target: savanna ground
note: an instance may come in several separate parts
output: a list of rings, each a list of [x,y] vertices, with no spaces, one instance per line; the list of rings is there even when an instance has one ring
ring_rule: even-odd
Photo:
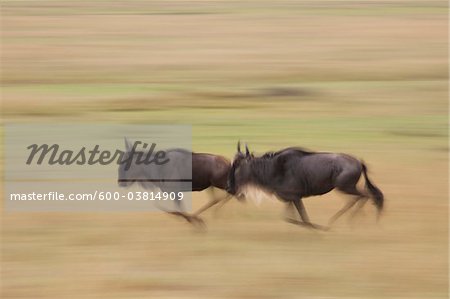
[[[252,150],[259,152],[297,145],[316,150],[352,153],[368,162],[371,178],[386,194],[386,210],[379,224],[375,223],[374,206],[367,205],[363,213],[353,220],[341,219],[330,233],[317,233],[282,222],[283,204],[268,202],[258,207],[233,201],[213,216],[211,212],[205,214],[209,231],[200,232],[178,219],[155,213],[2,213],[1,298],[439,298],[448,298],[448,128],[447,1],[122,1],[5,1],[1,5],[3,118],[5,122],[193,124],[193,150],[217,153],[232,158],[238,138],[248,142]],[[310,216],[316,223],[323,223],[345,203],[345,197],[334,192],[324,196],[304,200]],[[207,201],[208,193],[194,194],[195,207]]]

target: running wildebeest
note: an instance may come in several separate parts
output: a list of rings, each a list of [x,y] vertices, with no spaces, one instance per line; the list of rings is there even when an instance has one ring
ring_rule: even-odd
[[[383,209],[384,195],[368,178],[366,165],[352,156],[345,154],[314,152],[307,151],[301,148],[290,147],[276,152],[269,152],[259,157],[253,157],[246,146],[246,155],[240,151],[238,142],[238,151],[233,161],[228,180],[228,192],[238,197],[243,197],[251,187],[269,194],[274,195],[288,204],[288,209],[293,203],[299,214],[302,222],[287,218],[289,222],[313,228],[324,228],[318,225],[311,223],[301,198],[317,195],[322,195],[336,189],[347,194],[353,195],[354,199],[337,212],[329,221],[329,226],[359,201],[358,211],[364,205],[368,198],[372,199],[378,211],[378,217]],[[367,192],[361,191],[356,186],[360,178],[363,173]]]
[[[177,205],[177,211],[168,212],[173,215],[180,216],[190,223],[204,225],[203,220],[198,216],[203,212],[220,202],[222,206],[232,197],[228,192],[225,197],[221,198],[216,197],[214,193],[214,188],[220,189],[226,191],[229,171],[231,167],[231,162],[223,156],[204,153],[196,153],[183,149],[170,149],[164,151],[167,159],[169,159],[170,163],[158,166],[132,163],[128,170],[125,163],[120,164],[118,174],[118,182],[120,187],[129,187],[135,182],[145,189],[153,189],[157,188],[164,192],[181,192],[202,191],[208,188],[212,194],[212,198],[209,202],[192,214],[183,212],[182,201],[177,197],[175,201]],[[128,158],[133,152],[131,144],[125,138],[126,151],[123,159]]]

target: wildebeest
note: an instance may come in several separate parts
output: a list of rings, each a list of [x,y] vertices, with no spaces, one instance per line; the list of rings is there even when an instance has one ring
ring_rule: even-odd
[[[289,222],[314,228],[324,228],[311,223],[301,198],[317,195],[322,195],[335,189],[354,196],[353,200],[336,213],[330,220],[329,226],[358,202],[360,202],[358,209],[362,207],[368,198],[372,199],[378,211],[378,217],[383,209],[384,195],[368,178],[366,165],[361,161],[347,154],[343,154],[320,152],[312,152],[299,148],[291,147],[275,152],[269,152],[259,157],[253,157],[246,146],[246,155],[240,151],[238,142],[238,151],[233,161],[228,180],[228,192],[239,197],[244,196],[249,187],[256,188],[270,194],[274,195],[283,201],[288,203],[289,208],[293,202],[301,218],[302,222],[288,218]],[[356,187],[362,173],[364,175],[366,191],[361,191]]]
[[[182,205],[182,201],[176,198],[175,202],[178,208],[177,210],[168,213],[182,217],[191,223],[204,225],[203,220],[199,216],[201,213],[220,202],[223,204],[231,198],[231,195],[227,193],[225,197],[219,198],[214,195],[214,187],[225,191],[227,187],[227,180],[231,165],[231,161],[222,156],[204,153],[196,153],[183,149],[169,149],[164,151],[170,163],[158,166],[132,163],[128,170],[125,163],[120,164],[118,172],[118,182],[120,187],[127,187],[136,182],[145,189],[153,189],[157,188],[163,191],[176,193],[181,192],[201,191],[209,189],[213,195],[212,199],[208,203],[192,214],[184,213]],[[131,144],[125,138],[126,151],[123,159],[127,159],[133,153]]]

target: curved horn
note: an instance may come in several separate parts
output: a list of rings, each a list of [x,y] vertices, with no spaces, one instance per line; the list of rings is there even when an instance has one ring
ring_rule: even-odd
[[[125,136],[124,138],[126,151],[129,152],[131,149],[131,145],[127,138]]]
[[[246,156],[247,157],[251,156],[250,155],[250,154],[247,144],[245,144]]]
[[[240,139],[237,144],[237,149],[238,153],[241,153],[240,143]]]

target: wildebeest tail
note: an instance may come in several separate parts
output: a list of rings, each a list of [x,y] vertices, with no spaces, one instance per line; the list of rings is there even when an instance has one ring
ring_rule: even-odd
[[[384,196],[380,189],[373,184],[368,177],[367,173],[367,169],[366,165],[362,162],[362,169],[363,173],[366,183],[366,188],[370,193],[374,202],[374,203],[377,208],[379,213],[383,210],[384,198]]]

